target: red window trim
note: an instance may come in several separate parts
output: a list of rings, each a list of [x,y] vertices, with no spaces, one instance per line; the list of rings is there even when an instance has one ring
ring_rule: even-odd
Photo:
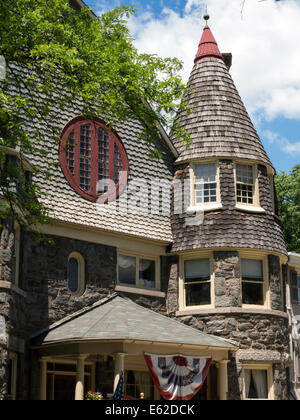
[[[101,198],[101,203],[113,201],[120,196],[127,184],[129,169],[129,160],[124,146],[120,138],[116,132],[108,127],[104,121],[97,118],[91,120],[87,120],[82,117],[77,117],[68,123],[63,130],[59,147],[59,158],[61,167],[65,177],[73,189],[81,196],[89,201],[96,202]],[[98,180],[98,145],[97,128],[102,128],[108,133],[109,155],[109,164],[108,168],[109,172],[109,179],[114,180],[114,146],[116,143],[122,162],[122,172],[126,174],[118,180],[120,181],[116,186],[116,194],[112,191],[101,194],[96,193],[96,187]],[[85,124],[91,124],[91,129],[90,180],[91,192],[84,190],[80,185],[80,127]],[[69,168],[66,154],[69,137],[74,130],[74,174],[72,174]]]

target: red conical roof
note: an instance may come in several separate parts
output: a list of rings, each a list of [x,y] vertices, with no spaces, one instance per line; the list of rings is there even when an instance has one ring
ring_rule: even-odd
[[[217,43],[208,25],[207,24],[204,28],[203,34],[201,39],[200,42],[197,54],[195,60],[195,62],[200,59],[206,57],[218,57],[222,59],[223,59],[223,57],[219,50]]]

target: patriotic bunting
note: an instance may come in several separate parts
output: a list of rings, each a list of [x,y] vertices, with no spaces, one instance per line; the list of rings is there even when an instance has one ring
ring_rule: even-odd
[[[145,352],[144,356],[149,370],[153,380],[160,393],[165,400],[191,400],[198,392],[204,383],[207,376],[212,359],[210,358],[176,355],[160,355],[146,354]]]

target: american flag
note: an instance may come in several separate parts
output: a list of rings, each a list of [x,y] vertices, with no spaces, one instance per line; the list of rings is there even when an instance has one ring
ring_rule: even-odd
[[[120,378],[115,392],[113,396],[113,400],[124,400],[124,379],[123,370],[120,375]]]

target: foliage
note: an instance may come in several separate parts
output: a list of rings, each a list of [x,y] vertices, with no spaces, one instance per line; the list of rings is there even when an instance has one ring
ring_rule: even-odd
[[[0,145],[19,149],[24,154],[45,156],[47,151],[45,133],[41,128],[47,122],[48,135],[55,136],[58,142],[60,133],[56,132],[51,123],[56,116],[57,108],[65,109],[74,97],[81,98],[82,114],[87,117],[100,116],[110,124],[134,118],[140,119],[144,125],[144,135],[154,156],[157,156],[155,141],[160,135],[157,129],[158,123],[168,128],[172,126],[176,108],[183,98],[185,88],[178,74],[182,67],[181,62],[174,58],[163,59],[155,55],[141,54],[135,49],[126,23],[135,10],[131,7],[118,8],[97,18],[87,9],[76,11],[70,8],[68,0],[10,0],[1,2],[0,13],[0,55],[5,57],[7,65],[7,76],[5,81],[0,82]],[[0,193],[8,204],[1,209],[0,217],[13,211],[24,225],[32,225],[37,221],[46,222],[47,209],[33,197],[40,197],[42,193],[37,182],[33,184],[24,196],[19,197],[17,189],[12,193],[8,186],[24,183],[20,166],[18,171],[15,167],[1,167],[1,178]],[[40,168],[37,164],[34,168],[35,178],[41,173],[49,175],[50,168]],[[188,135],[178,127],[177,134],[181,140],[188,143],[189,139]],[[34,128],[30,131],[25,123],[26,120],[34,121]],[[188,108],[187,104],[183,102],[181,107]],[[64,94],[58,96],[58,90]],[[43,101],[36,100],[42,97]]]
[[[279,212],[283,222],[284,235],[288,251],[300,253],[300,165],[296,165],[288,174],[284,172],[276,176],[275,181],[279,205]]]
[[[102,393],[98,392],[89,391],[86,396],[86,400],[103,400],[103,396]]]

